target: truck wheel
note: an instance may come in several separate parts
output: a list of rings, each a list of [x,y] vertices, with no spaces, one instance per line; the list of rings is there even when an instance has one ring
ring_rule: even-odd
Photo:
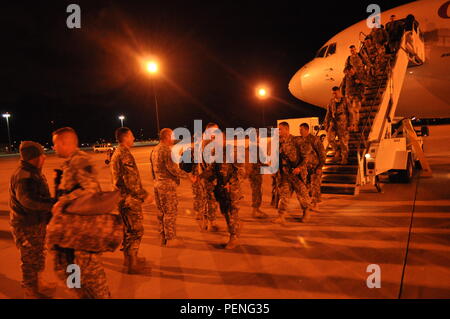
[[[411,155],[408,156],[407,166],[406,170],[401,170],[398,175],[400,183],[408,183],[412,180],[414,171]]]

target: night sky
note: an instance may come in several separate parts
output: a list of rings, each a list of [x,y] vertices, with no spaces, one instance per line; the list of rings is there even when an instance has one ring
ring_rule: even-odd
[[[131,1],[58,1],[26,1],[19,4],[3,4],[0,25],[2,46],[0,111],[13,113],[10,120],[13,139],[17,141],[29,139],[45,142],[50,141],[50,134],[54,129],[70,125],[78,131],[82,141],[93,142],[98,138],[113,139],[114,129],[120,125],[118,114],[126,115],[125,125],[131,128],[137,136],[156,137],[156,127],[153,94],[149,75],[144,72],[138,59],[153,55],[160,61],[161,72],[155,79],[162,127],[193,127],[193,120],[214,121],[225,127],[262,127],[261,102],[254,95],[255,86],[263,81],[269,85],[275,98],[264,101],[266,113],[266,125],[273,125],[277,119],[290,117],[323,116],[324,111],[294,98],[288,91],[288,83],[293,74],[313,57],[318,49],[336,33],[367,17],[366,6],[374,1],[312,1],[308,4],[304,1]],[[68,29],[66,8],[72,2],[81,6],[81,29]],[[383,11],[411,1],[377,1]],[[0,143],[7,143],[6,121],[0,117]]]

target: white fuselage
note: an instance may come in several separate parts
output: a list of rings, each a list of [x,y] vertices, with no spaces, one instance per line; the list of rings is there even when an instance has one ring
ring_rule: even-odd
[[[397,19],[405,18],[409,14],[413,14],[419,23],[419,27],[424,34],[426,55],[426,62],[420,66],[408,68],[395,116],[414,116],[422,118],[435,118],[450,117],[450,0],[422,0],[398,7],[381,13],[381,23],[385,25],[391,15],[395,14]],[[365,20],[351,26],[330,39],[322,48],[336,44],[335,52],[327,56],[317,57],[305,65],[294,75],[289,84],[289,90],[297,98],[314,105],[325,108],[331,97],[331,87],[339,86],[344,76],[343,71],[346,59],[350,53],[349,46],[353,44],[359,48],[360,40],[365,39],[363,34],[369,34],[370,30]]]

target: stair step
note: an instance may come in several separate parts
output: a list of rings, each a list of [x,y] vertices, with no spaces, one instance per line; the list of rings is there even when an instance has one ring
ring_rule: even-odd
[[[344,195],[355,195],[356,188],[353,184],[353,186],[341,186],[323,185],[325,186],[321,186],[321,193],[324,194]]]
[[[355,174],[324,174],[322,178],[322,184],[339,184],[339,185],[343,184],[347,185],[351,184],[355,184],[356,182],[357,175]]]
[[[357,174],[358,168],[358,166],[356,165],[331,165],[327,166],[324,166],[323,170],[323,174]]]

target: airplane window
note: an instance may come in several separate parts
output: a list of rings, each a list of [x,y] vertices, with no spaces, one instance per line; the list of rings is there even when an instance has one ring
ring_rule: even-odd
[[[317,52],[316,57],[324,57],[327,49],[328,47],[329,46],[325,46],[323,47]]]
[[[335,53],[336,51],[336,43],[331,43],[333,44],[330,44],[326,55],[327,57]]]

